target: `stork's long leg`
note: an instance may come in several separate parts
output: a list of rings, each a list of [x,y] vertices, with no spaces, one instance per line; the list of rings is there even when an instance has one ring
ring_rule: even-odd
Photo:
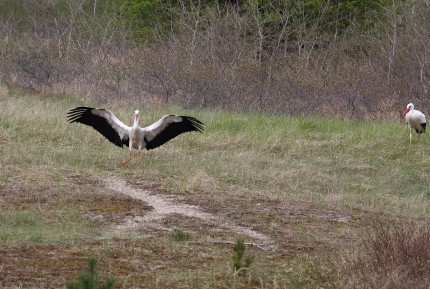
[[[138,150],[138,158],[136,164],[139,164],[140,162],[141,156],[141,152],[142,151]]]
[[[412,129],[410,126],[410,145],[412,142]]]
[[[132,160],[132,151],[130,148],[129,153],[129,159],[127,160],[122,161],[122,163],[123,165],[127,163]]]

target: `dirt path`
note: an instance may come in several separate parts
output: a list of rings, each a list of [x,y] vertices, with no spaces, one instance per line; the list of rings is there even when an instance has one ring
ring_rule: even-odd
[[[237,225],[226,219],[203,211],[198,207],[181,203],[180,199],[174,196],[168,197],[146,190],[140,190],[128,185],[125,180],[115,177],[110,177],[107,184],[110,189],[118,193],[124,194],[134,199],[143,201],[153,208],[150,212],[144,215],[135,217],[128,219],[123,223],[115,227],[108,231],[107,236],[116,236],[128,230],[136,229],[140,227],[153,227],[160,229],[169,230],[162,225],[162,220],[170,214],[177,214],[188,217],[200,219],[205,222],[211,223],[222,229],[231,231],[240,235],[244,235],[260,242],[270,243],[270,237],[249,228]]]

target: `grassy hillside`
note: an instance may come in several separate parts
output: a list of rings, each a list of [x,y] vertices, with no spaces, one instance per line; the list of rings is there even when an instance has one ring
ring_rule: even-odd
[[[5,182],[11,177],[19,177],[20,181],[45,184],[46,178],[64,182],[64,170],[76,170],[83,173],[105,177],[110,174],[132,174],[146,178],[155,178],[161,181],[164,187],[182,191],[193,190],[195,185],[205,193],[228,193],[231,184],[267,195],[334,206],[347,206],[411,216],[425,216],[429,213],[428,194],[428,182],[424,168],[429,165],[430,159],[427,153],[428,139],[425,134],[421,140],[414,134],[413,144],[409,145],[409,130],[404,123],[365,122],[328,118],[292,118],[281,116],[215,111],[186,111],[175,108],[156,108],[126,107],[115,104],[106,105],[126,123],[131,124],[134,109],[142,109],[141,126],[149,125],[168,113],[193,115],[207,124],[205,134],[190,134],[179,137],[165,146],[145,154],[140,166],[129,165],[126,169],[118,164],[129,156],[127,150],[112,145],[91,128],[78,124],[67,124],[65,116],[69,109],[82,104],[97,106],[103,105],[66,98],[50,99],[29,97],[3,97],[1,115],[2,137],[2,164],[6,164],[0,178]]]
[[[428,137],[416,138],[409,145],[408,130],[404,123],[365,122],[328,118],[294,118],[272,115],[157,107],[153,108],[131,107],[118,103],[100,104],[69,96],[61,96],[48,98],[17,94],[12,96],[0,93],[0,237],[0,260],[4,265],[0,270],[0,285],[24,288],[62,286],[80,270],[86,256],[93,255],[100,257],[102,270],[120,281],[118,288],[164,287],[189,288],[239,288],[288,286],[292,289],[337,284],[338,280],[328,279],[330,268],[328,254],[361,242],[361,234],[368,230],[368,226],[384,219],[407,219],[426,218],[430,211],[428,196],[430,190],[425,168],[429,166]],[[130,186],[151,191],[156,194],[172,196],[243,227],[251,228],[268,236],[270,240],[263,246],[275,246],[277,250],[267,251],[252,247],[248,249],[254,257],[253,266],[245,279],[231,272],[232,247],[212,243],[216,239],[235,241],[243,234],[218,229],[198,220],[174,214],[162,222],[166,229],[138,230],[120,237],[105,238],[105,231],[128,217],[142,215],[152,210],[145,203],[114,192],[105,183],[112,177],[126,180]],[[128,156],[127,150],[115,147],[91,128],[78,124],[67,124],[65,115],[68,110],[79,105],[107,107],[126,123],[131,123],[133,110],[141,109],[141,126],[153,123],[166,113],[191,115],[206,123],[206,132],[182,135],[162,147],[144,154],[141,163],[123,166],[119,163]],[[190,242],[175,241],[173,228],[191,234]],[[27,250],[33,252],[33,257],[27,257]]]

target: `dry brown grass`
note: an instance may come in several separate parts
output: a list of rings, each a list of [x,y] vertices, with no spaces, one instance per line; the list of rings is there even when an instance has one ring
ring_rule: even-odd
[[[343,288],[428,288],[430,284],[430,225],[426,222],[413,222],[408,224],[404,223],[386,224],[388,223],[375,225],[359,246],[349,255],[344,253],[339,264],[335,264],[340,275],[339,279]]]

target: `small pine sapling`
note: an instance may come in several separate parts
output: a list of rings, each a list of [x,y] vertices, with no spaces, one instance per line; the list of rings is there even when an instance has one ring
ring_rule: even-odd
[[[242,269],[249,268],[253,260],[253,258],[248,256],[249,257],[244,258],[245,246],[244,240],[242,238],[238,239],[234,247],[233,248],[234,253],[233,258],[233,264],[235,272],[240,270]]]
[[[86,271],[80,273],[76,280],[69,281],[66,286],[67,289],[110,289],[114,288],[115,282],[114,278],[108,277],[105,282],[100,281],[99,276],[97,270],[97,260],[92,257],[88,258],[87,267]]]

